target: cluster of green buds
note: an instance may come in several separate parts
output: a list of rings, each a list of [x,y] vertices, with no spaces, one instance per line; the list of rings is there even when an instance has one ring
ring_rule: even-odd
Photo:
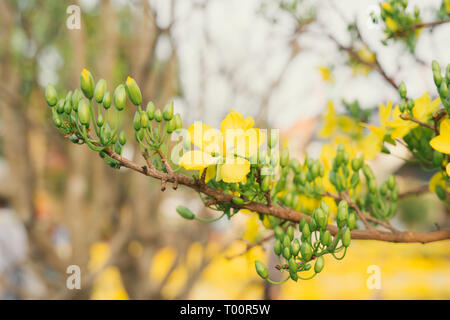
[[[357,200],[358,206],[364,210],[371,213],[371,215],[380,220],[388,220],[396,213],[398,198],[398,187],[394,176],[390,174],[385,182],[378,186],[372,169],[366,164],[361,167],[366,180],[367,192],[365,196],[363,195]]]
[[[430,142],[436,135],[436,130],[439,126],[438,123],[446,118],[446,113],[450,112],[450,93],[448,88],[450,85],[450,63],[446,68],[446,73],[442,75],[441,67],[437,61],[432,62],[433,79],[442,104],[445,108],[436,110],[428,121],[410,131],[408,134],[403,137],[407,147],[424,171],[433,171],[436,169],[443,169],[445,172],[445,166],[447,162],[447,156],[431,147]],[[407,90],[403,81],[399,86],[399,93],[401,100],[399,107],[402,113],[401,117],[406,120],[410,120],[414,118],[413,108],[415,107],[414,99],[407,99]]]
[[[342,192],[346,190],[355,189],[360,182],[359,175],[359,170],[362,166],[364,162],[363,156],[355,158],[350,161],[348,152],[345,150],[344,146],[341,142],[337,148],[337,152],[336,156],[333,160],[332,168],[329,172],[329,179],[338,192],[338,193]]]
[[[442,75],[441,67],[437,61],[433,61],[432,64],[433,78],[442,103],[445,108],[445,111],[450,112],[450,89],[449,91],[450,83],[450,64],[447,65],[444,75]]]
[[[441,3],[441,5],[437,14],[439,19],[442,20],[450,18],[450,0],[442,0]]]
[[[409,12],[408,7],[408,0],[390,0],[380,4],[380,12],[381,18],[385,24],[384,32],[387,38],[382,42],[386,44],[387,39],[399,39],[404,40],[412,53],[414,51],[417,38],[421,29],[416,27],[421,23],[420,10],[416,5],[413,10],[414,11]],[[377,20],[373,21],[377,23]]]
[[[297,281],[300,279],[305,280],[311,279],[323,270],[324,266],[324,255],[328,254],[332,255],[335,259],[340,260],[344,258],[347,248],[350,244],[351,240],[351,235],[350,230],[354,228],[355,220],[353,216],[349,214],[349,209],[346,201],[341,201],[338,206],[337,223],[339,229],[338,233],[334,236],[327,229],[330,211],[329,207],[326,202],[322,201],[319,207],[314,210],[308,221],[304,216],[298,224],[298,236],[296,236],[295,228],[289,222],[277,224],[274,229],[275,240],[273,250],[279,260],[278,269],[282,272],[286,270],[289,272],[289,276],[280,282],[281,283],[290,279]],[[259,276],[271,283],[276,283],[269,279],[267,268],[261,261],[255,261],[255,267]],[[339,258],[336,254],[343,249],[343,253]],[[312,273],[307,276],[302,276],[306,273]],[[314,267],[311,266],[314,260]],[[312,269],[313,272],[307,272]]]
[[[58,95],[53,85],[49,84],[46,89],[46,100],[52,111],[53,121],[59,131],[68,137],[73,143],[82,144],[86,143],[91,149],[97,152],[111,167],[118,168],[119,165],[117,161],[109,157],[104,151],[107,148],[111,147],[116,153],[121,154],[126,141],[126,137],[123,131],[119,132],[119,127],[121,120],[121,111],[125,108],[127,94],[122,84],[117,87],[114,92],[113,98],[107,88],[107,84],[105,80],[101,78],[96,84],[91,73],[84,68],[80,76],[80,89],[76,89],[67,93],[64,98],[58,98]],[[111,108],[113,99],[115,109]],[[116,115],[116,119],[112,120],[114,112]]]

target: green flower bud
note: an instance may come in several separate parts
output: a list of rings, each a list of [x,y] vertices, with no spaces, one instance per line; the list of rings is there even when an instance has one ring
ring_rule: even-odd
[[[312,216],[309,222],[309,227],[310,231],[316,231],[317,229],[318,224],[317,223],[316,219],[313,217]]]
[[[370,193],[375,194],[377,190],[377,188],[376,181],[374,179],[370,179],[372,180],[369,180],[368,186],[369,190]]]
[[[298,239],[294,239],[294,240],[291,245],[291,252],[293,256],[297,256],[300,250],[300,243]]]
[[[352,189],[356,187],[359,184],[360,180],[358,171],[354,171],[352,175],[350,181],[350,186]]]
[[[122,146],[126,144],[126,136],[124,131],[121,131],[119,135],[119,142]]]
[[[126,96],[127,98],[126,90],[124,86],[124,85],[121,84],[115,89],[114,94],[114,102],[116,109],[120,111],[123,110],[126,104]]]
[[[149,120],[146,112],[142,111],[141,110],[140,119],[140,124],[141,128],[147,128],[149,124]]]
[[[72,109],[75,111],[79,110],[78,109],[78,105],[79,101],[83,98],[81,91],[79,89],[75,89],[74,93],[72,95],[71,99]]]
[[[182,122],[181,115],[178,113],[176,113],[174,118],[175,120],[175,129],[179,129],[183,128],[183,124]]]
[[[311,258],[313,253],[312,250],[311,246],[306,242],[302,242],[300,249],[300,252],[302,257],[305,261],[309,261]]]
[[[286,234],[285,234],[282,241],[283,247],[290,247],[291,243],[291,238]]]
[[[88,70],[84,69],[83,69],[80,76],[80,86],[82,91],[86,98],[91,99],[92,99],[94,91],[94,79],[92,75]]]
[[[345,229],[342,236],[342,244],[344,247],[348,247],[350,245],[351,239],[351,233],[349,228],[345,228]]]
[[[327,216],[321,208],[317,208],[316,211],[316,216],[315,220],[317,220],[317,222],[320,228],[320,229],[325,230],[328,224],[328,218]]]
[[[307,223],[305,216],[304,218],[303,216],[299,223],[299,230],[301,233],[304,227]]]
[[[319,164],[316,160],[316,162],[314,162],[310,169],[311,174],[313,179],[319,176],[320,172],[320,169]]]
[[[450,84],[450,64],[448,64],[446,70],[446,76],[447,84]]]
[[[173,103],[174,102],[169,102],[164,108],[163,113],[163,117],[165,121],[170,121],[173,117],[174,110]]]
[[[161,110],[159,109],[157,109],[154,114],[154,118],[157,122],[161,122],[163,117],[162,114]]]
[[[292,241],[294,237],[294,228],[291,226],[289,226],[286,231],[286,233],[290,239]]]
[[[359,171],[360,167],[361,168],[363,164],[363,156],[360,156],[360,157],[352,159],[352,169],[355,171]]]
[[[105,80],[104,79],[100,79],[97,83],[95,87],[94,93],[94,97],[97,103],[101,103],[103,101],[107,86],[107,84]]]
[[[367,180],[370,180],[375,178],[375,177],[371,168],[366,164],[364,164],[362,168],[363,170],[363,172]]]
[[[232,198],[232,202],[237,205],[242,205],[244,204],[244,200],[241,198],[236,196]]]
[[[349,161],[349,156],[348,152],[344,151],[342,153],[342,163],[343,165],[347,165]],[[345,168],[347,168],[346,166]]]
[[[274,251],[277,256],[279,256],[281,254],[282,250],[282,244],[280,240],[278,238],[275,242],[274,247]]]
[[[261,185],[261,191],[265,193],[266,192],[269,190],[271,180],[269,175],[265,175],[262,180]]]
[[[282,254],[285,259],[288,260],[291,258],[291,251],[290,246],[287,246],[283,248]]]
[[[324,264],[324,260],[323,256],[319,256],[316,261],[314,267],[314,269],[315,273],[319,273],[323,270]]]
[[[140,89],[134,79],[130,77],[127,77],[126,84],[126,89],[128,96],[132,102],[134,104],[137,106],[141,105],[142,101],[142,95]]]
[[[309,264],[307,264],[303,267],[304,271],[307,271],[311,269],[311,265]]]
[[[433,60],[432,63],[432,70],[435,71],[436,71],[440,73],[441,71],[441,69],[439,63],[435,60]]]
[[[290,207],[292,204],[292,193],[290,192],[288,192],[284,197],[283,201],[286,206]]]
[[[151,101],[149,102],[148,102],[146,111],[147,113],[148,118],[149,120],[153,120],[154,119],[155,107],[154,103]]]
[[[302,233],[302,237],[306,238],[310,238],[309,237],[311,233],[309,224],[304,224],[304,225],[301,231]]]
[[[70,115],[72,110],[71,101],[71,99],[69,99],[65,101],[64,108],[64,112],[68,115]]]
[[[112,132],[107,122],[101,129],[100,134],[100,140],[103,145],[106,145],[110,143],[111,141]]]
[[[297,282],[299,278],[297,273],[294,273],[290,272],[289,275],[290,273],[290,277],[293,281]]]
[[[407,108],[410,110],[412,110],[415,104],[414,100],[411,99],[407,101]]]
[[[141,127],[141,120],[140,111],[136,111],[135,114],[133,122],[133,126],[135,131],[139,131]]]
[[[104,121],[103,117],[100,113],[97,118],[97,122],[96,120],[98,126],[101,127],[103,126],[104,122]]]
[[[46,90],[45,95],[47,104],[51,107],[55,106],[58,101],[57,94],[56,90],[53,85],[49,84],[48,84],[46,88]]]
[[[325,201],[321,201],[320,208],[322,209],[325,214],[325,215],[329,215],[330,211],[330,207],[329,206]]]
[[[289,264],[289,270],[291,274],[296,274],[298,267],[297,263],[294,257],[291,257],[289,260],[288,266]]]
[[[439,87],[440,87],[440,86],[442,82],[442,76],[440,72],[439,70],[439,72],[435,71],[433,71],[433,79],[435,83],[436,86]]]
[[[270,223],[273,227],[275,227],[277,226],[281,223],[281,219],[280,218],[269,215],[267,216]]]
[[[110,92],[107,91],[104,95],[103,100],[103,106],[105,109],[109,109],[111,105],[111,96]]]
[[[58,114],[63,114],[64,112],[65,101],[64,99],[60,99],[57,103],[55,108]]]
[[[281,167],[284,167],[288,165],[289,161],[289,152],[288,148],[284,148],[282,152],[280,158],[280,163]]]
[[[79,101],[77,113],[78,113],[78,117],[80,121],[80,123],[84,125],[88,125],[90,121],[91,114],[89,104],[83,99]]]
[[[396,186],[396,183],[394,175],[390,174],[387,181],[387,185],[390,190],[394,190]]]
[[[57,128],[60,128],[62,124],[62,122],[60,118],[57,113],[55,113],[52,118],[52,119],[54,123]]]
[[[170,134],[176,129],[175,120],[174,118],[172,119],[167,123],[167,127],[166,130],[168,134]]]
[[[348,205],[346,201],[345,200],[341,200],[338,206],[337,215],[337,224],[339,228],[340,228],[344,227],[347,222],[348,216]]]
[[[442,82],[439,88],[439,93],[442,99],[446,99],[447,98],[449,93],[448,88],[446,81],[442,81]]]
[[[268,270],[266,266],[260,261],[259,260],[255,260],[255,267],[256,271],[258,274],[262,279],[267,279],[268,277]]]
[[[284,237],[284,231],[282,227],[281,226],[277,226],[274,228],[274,232],[275,238],[281,241]]]
[[[352,213],[349,213],[347,224],[350,230],[352,230],[356,228],[356,214],[354,212],[350,212]]]
[[[380,189],[380,193],[382,196],[386,196],[388,189],[387,183],[385,182],[381,184]]]
[[[398,90],[400,95],[402,99],[405,99],[407,94],[407,90],[404,82],[401,82],[399,86],[399,89]]]
[[[326,231],[321,231],[320,236],[320,242],[325,246],[329,246],[331,244],[332,240],[331,234],[329,230],[324,230]]]
[[[195,215],[191,210],[186,207],[180,205],[176,207],[176,210],[179,215],[184,218],[190,220],[194,219]]]
[[[115,143],[114,146],[114,150],[116,153],[120,155],[121,153],[122,155],[122,145]]]

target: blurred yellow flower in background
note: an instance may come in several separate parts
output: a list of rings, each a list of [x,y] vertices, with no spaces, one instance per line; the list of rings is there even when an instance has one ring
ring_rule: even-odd
[[[317,67],[317,68],[320,72],[323,80],[326,82],[334,83],[334,79],[332,75],[331,71],[329,67],[321,66]]]

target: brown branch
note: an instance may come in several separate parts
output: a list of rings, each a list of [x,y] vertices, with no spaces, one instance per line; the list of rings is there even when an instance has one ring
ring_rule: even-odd
[[[235,208],[240,209],[244,209],[274,216],[286,220],[297,223],[304,217],[309,222],[310,216],[290,208],[264,204],[265,203],[253,202],[247,204],[237,205],[232,202],[233,195],[224,193],[205,184],[200,184],[192,178],[182,174],[176,173],[172,175],[159,171],[154,168],[145,168],[117,154],[110,149],[104,151],[112,158],[118,161],[123,166],[145,175],[161,180],[164,179],[169,182],[175,182],[175,178],[181,184],[215,199],[219,202],[229,204]],[[450,239],[450,229],[444,229],[425,233],[403,232],[397,232],[395,233],[382,231],[375,229],[370,230],[354,230],[350,233],[353,239],[376,240],[391,242],[415,242],[424,243],[442,240]],[[327,228],[332,235],[336,235],[339,230],[336,226],[330,224]]]
[[[423,122],[415,118],[408,114],[402,114],[400,115],[401,119],[406,120],[412,121],[422,126],[430,129],[434,131],[435,131],[435,127],[429,124]],[[438,132],[437,134],[439,134]]]

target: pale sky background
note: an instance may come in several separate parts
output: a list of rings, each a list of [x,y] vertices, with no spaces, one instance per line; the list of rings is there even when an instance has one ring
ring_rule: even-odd
[[[259,12],[263,0],[176,0],[174,33],[180,62],[181,78],[185,99],[176,101],[175,110],[181,112],[187,124],[197,120],[203,120],[217,127],[226,113],[232,108],[246,115],[255,116],[261,104],[261,99],[273,80],[277,78],[289,56],[288,45],[295,23],[288,14],[276,10],[276,1],[268,0],[266,13]],[[377,72],[372,72],[367,76],[353,76],[351,68],[345,64],[347,58],[324,34],[324,29],[344,44],[349,44],[349,35],[341,14],[350,22],[356,18],[359,27],[370,48],[376,52],[385,70],[396,82],[405,81],[409,96],[417,97],[428,90],[433,98],[437,95],[433,82],[430,64],[433,58],[444,64],[450,62],[450,24],[436,27],[431,35],[428,29],[422,32],[416,48],[416,56],[426,62],[426,66],[418,64],[402,42],[383,46],[380,41],[384,38],[383,32],[368,21],[371,10],[377,10],[379,1],[369,0],[323,0],[318,1],[305,1],[300,10],[312,5],[317,7],[317,21],[308,27],[309,31],[300,35],[297,40],[301,52],[290,65],[279,86],[274,92],[269,104],[269,125],[274,128],[287,129],[299,120],[320,114],[324,111],[328,100],[335,100],[338,110],[340,99],[352,100],[358,99],[362,107],[373,107],[390,99],[398,103],[398,95]],[[436,21],[432,8],[437,9],[441,0],[410,1],[411,8],[416,4],[421,10],[423,21]],[[170,18],[170,0],[150,0],[158,12],[158,24],[163,27],[168,25]],[[334,85],[324,83],[317,69],[318,65],[333,66]],[[62,64],[51,51],[46,59],[42,59],[42,70],[47,70],[44,83],[51,79],[51,71],[43,66],[53,64],[53,69]],[[170,41],[166,39],[158,44],[157,53],[163,60],[170,51]],[[88,11],[95,7],[98,1],[81,0],[82,11]],[[117,5],[129,5],[134,1],[114,0]],[[201,3],[207,3],[205,10],[198,7]],[[277,23],[271,22],[271,17],[277,17]]]

